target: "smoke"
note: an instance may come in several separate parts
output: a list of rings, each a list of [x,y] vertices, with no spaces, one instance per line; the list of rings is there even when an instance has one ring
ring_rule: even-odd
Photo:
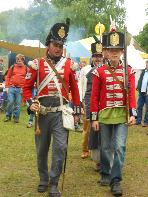
[[[55,23],[58,15],[58,11],[56,8],[49,4],[43,4],[43,5],[31,7],[31,5],[27,10],[23,9],[14,9],[14,10],[10,12],[10,10],[8,13],[8,17],[7,24],[5,24],[7,27],[6,35],[4,40],[12,42],[17,43],[21,42],[24,39],[28,39],[39,40],[44,43],[47,35],[51,26]]]
[[[82,27],[78,28],[74,27],[76,26],[71,25],[69,31],[68,37],[67,41],[76,41],[81,39],[84,38],[85,32],[85,28]]]
[[[13,42],[19,42],[21,38],[22,38],[26,35],[27,35],[28,30],[26,29],[25,24],[25,19],[24,21],[25,14],[25,10],[23,9],[15,9],[9,16],[7,26],[7,40]]]

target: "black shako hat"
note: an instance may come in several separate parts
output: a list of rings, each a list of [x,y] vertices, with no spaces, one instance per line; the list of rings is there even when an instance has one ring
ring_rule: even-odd
[[[92,56],[95,54],[99,54],[102,55],[102,49],[103,49],[101,41],[98,39],[98,36],[97,38],[95,34],[93,37],[96,42],[91,44],[91,48]]]
[[[102,50],[103,48],[101,42],[99,40],[96,42],[91,44],[91,49],[92,55],[95,54],[100,54],[101,55],[102,54]]]
[[[123,49],[124,47],[124,38],[125,40],[124,35],[122,32],[118,32],[114,31],[113,32],[109,32],[107,35],[106,48],[119,48]]]
[[[102,44],[103,48],[107,48],[107,42],[108,34],[107,33],[103,33],[102,38]]]
[[[45,46],[49,46],[47,45],[51,42],[56,42],[62,45],[63,45],[66,40],[66,39],[68,35],[69,30],[70,20],[68,17],[66,20],[66,23],[57,23],[52,26],[48,35],[46,39]]]

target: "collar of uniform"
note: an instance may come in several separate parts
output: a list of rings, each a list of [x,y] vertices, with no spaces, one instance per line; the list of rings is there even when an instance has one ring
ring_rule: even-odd
[[[53,57],[53,58],[48,55],[47,57],[49,61],[50,61],[54,64],[55,64],[60,61],[60,59],[64,56],[58,57]]]
[[[115,69],[122,64],[119,63],[121,62],[119,62],[117,66],[115,66],[111,65],[110,61],[107,62],[107,63],[110,67],[111,69]]]

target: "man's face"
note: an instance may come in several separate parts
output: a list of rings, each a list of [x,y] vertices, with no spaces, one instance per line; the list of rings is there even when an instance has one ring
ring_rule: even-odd
[[[48,52],[51,57],[61,57],[63,53],[63,45],[60,44],[55,42],[50,42],[48,46],[49,51]]]
[[[109,59],[108,49],[107,48],[103,49],[103,50],[102,54],[103,52],[103,56],[105,59]]]
[[[24,63],[24,59],[21,57],[16,57],[16,63],[19,65],[23,65]]]
[[[111,60],[113,62],[119,62],[120,58],[123,53],[123,49],[116,48],[114,49],[115,48],[110,48],[109,50],[108,48],[108,52],[109,60]]]
[[[93,64],[96,66],[100,66],[98,65],[103,63],[103,58],[102,54],[94,54],[92,57]]]
[[[81,70],[84,66],[85,68],[86,63],[87,62],[83,61],[80,63],[80,68]]]

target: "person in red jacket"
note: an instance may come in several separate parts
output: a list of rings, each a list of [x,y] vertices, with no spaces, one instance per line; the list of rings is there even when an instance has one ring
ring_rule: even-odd
[[[65,23],[58,23],[54,24],[50,31],[48,36],[47,36],[45,45],[47,46],[46,58],[36,59],[29,63],[29,71],[26,76],[25,87],[24,85],[23,91],[24,99],[29,103],[29,107],[28,111],[31,113],[32,112],[40,111],[38,123],[40,131],[40,135],[36,135],[35,138],[37,154],[37,161],[40,180],[38,187],[38,192],[45,192],[48,188],[49,184],[49,195],[52,197],[60,197],[61,194],[58,188],[58,184],[60,176],[62,172],[62,168],[66,153],[67,147],[67,138],[68,132],[63,126],[63,124],[60,100],[60,95],[62,95],[64,104],[65,105],[69,102],[68,93],[71,92],[72,100],[74,107],[74,118],[76,123],[79,118],[78,116],[80,112],[80,101],[78,88],[77,83],[75,79],[74,62],[70,59],[62,56],[63,52],[63,46],[66,39],[68,35],[69,27],[68,21]],[[53,137],[52,146],[52,157],[50,173],[48,171],[48,153],[51,141],[51,137]],[[37,96],[40,104],[33,102],[32,95],[32,89],[36,81],[37,83]],[[61,80],[57,76],[53,70],[48,63],[52,64],[62,78],[65,84],[66,88],[64,86]]]
[[[135,124],[136,108],[135,85],[135,76],[130,67],[128,67],[128,85],[129,89],[128,98],[128,102],[126,100],[126,96],[124,88],[124,68],[120,60],[121,55],[123,54],[124,42],[124,34],[120,32],[113,31],[105,35],[107,40],[108,60],[106,64],[101,67],[94,70],[93,75],[92,92],[91,96],[90,107],[91,114],[92,126],[95,131],[100,130],[101,134],[101,176],[100,185],[110,185],[112,194],[116,196],[122,196],[122,191],[120,183],[122,179],[122,174],[121,174],[125,156],[126,141],[128,130],[127,120],[126,116],[127,104],[128,103],[129,113],[129,124]],[[112,167],[110,162],[112,159],[112,153],[113,155],[113,162]]]
[[[19,55],[16,55],[16,64],[15,64],[10,67],[6,76],[6,79],[5,86],[8,93],[8,100],[6,112],[6,119],[3,121],[7,122],[11,120],[11,116],[13,113],[13,118],[15,123],[18,123],[19,121],[20,114],[20,110],[22,98],[22,89],[24,85],[27,68],[25,64],[24,65],[25,57],[25,56],[21,54],[17,54]]]

